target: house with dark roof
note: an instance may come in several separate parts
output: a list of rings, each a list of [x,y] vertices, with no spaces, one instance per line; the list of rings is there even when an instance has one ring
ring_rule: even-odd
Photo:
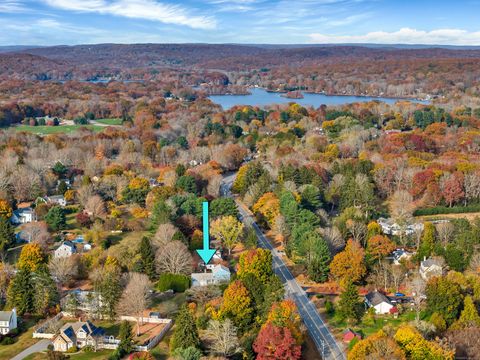
[[[29,223],[37,221],[37,217],[35,211],[35,210],[30,207],[26,207],[24,208],[20,208],[14,211],[10,220],[12,224],[17,225]]]
[[[369,307],[375,308],[375,314],[387,314],[391,312],[391,310],[394,306],[387,296],[386,296],[376,290],[369,293],[365,296],[365,304]]]
[[[53,341],[54,350],[64,352],[73,347],[82,348],[86,346],[90,346],[97,347],[105,335],[105,331],[101,328],[94,325],[89,321],[83,322],[79,322],[73,323],[67,323],[59,330],[59,334],[54,337]]]

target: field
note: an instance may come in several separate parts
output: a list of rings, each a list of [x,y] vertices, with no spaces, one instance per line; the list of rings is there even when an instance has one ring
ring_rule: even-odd
[[[122,119],[118,118],[109,118],[105,119],[97,119],[94,121],[101,124],[115,126],[122,125],[123,122]]]
[[[13,127],[14,130],[18,132],[27,132],[36,134],[40,135],[59,134],[66,134],[73,133],[83,128],[94,131],[94,132],[98,132],[103,131],[104,127],[96,125],[71,125],[49,126],[35,126],[21,125]]]
[[[20,328],[27,330],[15,338],[16,342],[10,345],[0,345],[0,359],[10,359],[32,345],[36,343],[39,339],[32,338],[32,334],[37,320],[33,318],[29,319],[25,319]]]

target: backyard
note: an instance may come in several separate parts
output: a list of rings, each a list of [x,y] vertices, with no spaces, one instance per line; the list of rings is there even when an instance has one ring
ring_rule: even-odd
[[[23,131],[40,135],[58,134],[63,133],[67,134],[75,132],[83,128],[85,129],[92,130],[95,132],[100,132],[105,128],[98,125],[70,125],[48,126],[39,126],[20,125],[12,128],[16,131],[21,132]]]

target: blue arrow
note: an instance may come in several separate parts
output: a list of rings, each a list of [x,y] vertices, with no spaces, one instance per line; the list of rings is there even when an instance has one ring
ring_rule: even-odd
[[[210,249],[209,244],[209,213],[208,202],[203,202],[202,206],[203,214],[203,249],[196,250],[206,265],[211,259],[217,250],[214,249]]]

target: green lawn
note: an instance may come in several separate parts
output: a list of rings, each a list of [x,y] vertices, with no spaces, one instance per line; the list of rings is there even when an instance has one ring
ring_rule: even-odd
[[[104,119],[98,119],[93,121],[95,121],[102,124],[109,125],[122,125],[123,123],[122,119],[118,118],[108,118]]]
[[[33,339],[32,335],[35,325],[39,321],[34,318],[26,319],[25,317],[21,326],[21,329],[25,329],[25,331],[15,338],[16,342],[10,345],[0,345],[0,359],[10,359],[35,343],[39,341],[39,339]]]
[[[366,324],[362,322],[356,325],[350,326],[344,321],[340,319],[335,315],[328,319],[328,323],[331,327],[336,328],[340,331],[344,331],[348,326],[355,331],[359,332],[365,337],[369,336],[377,332],[387,325],[391,326],[392,328],[396,328],[403,323],[409,323],[415,319],[415,311],[406,311],[395,319],[392,315],[379,315],[375,316],[375,322],[372,324]]]
[[[87,360],[92,359],[103,360],[107,360],[110,355],[113,351],[114,350],[100,350],[102,351],[92,352],[81,352],[77,354],[66,354],[71,358],[69,359],[80,360]],[[31,355],[30,355],[23,360],[43,360],[48,359],[46,353],[36,353]]]
[[[161,313],[163,317],[172,318],[177,313],[179,309],[186,301],[186,295],[183,293],[177,293],[172,298],[165,300],[153,299],[152,304],[152,309]]]
[[[75,132],[82,128],[86,128],[95,132],[103,131],[104,127],[96,125],[71,125],[49,126],[35,126],[21,125],[13,127],[14,130],[20,132],[22,131],[42,135],[66,133],[66,134]]]

